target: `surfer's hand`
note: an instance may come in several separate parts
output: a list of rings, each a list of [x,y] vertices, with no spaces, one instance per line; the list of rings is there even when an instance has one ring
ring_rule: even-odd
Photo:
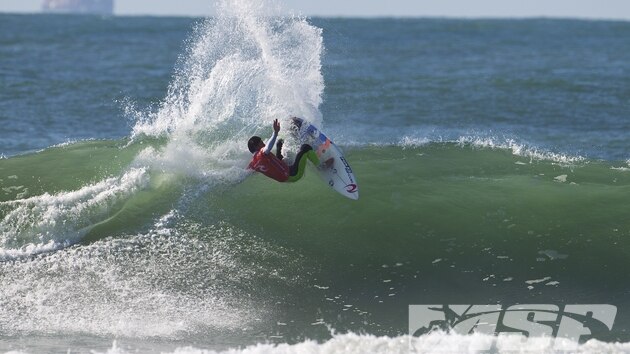
[[[278,133],[280,130],[280,124],[278,120],[276,118],[273,123],[273,129],[275,133]]]

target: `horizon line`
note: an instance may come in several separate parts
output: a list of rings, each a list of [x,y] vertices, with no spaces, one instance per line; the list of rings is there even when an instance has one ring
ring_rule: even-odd
[[[608,21],[626,22],[630,21],[630,17],[608,17],[581,16],[539,15],[515,15],[511,16],[491,15],[470,16],[464,15],[434,15],[430,14],[424,15],[323,15],[316,15],[295,14],[287,13],[288,16],[292,15],[310,18],[335,19],[441,19],[464,20],[526,20],[537,19],[560,20]],[[0,14],[13,15],[49,15],[53,16],[62,15],[80,16],[84,15],[93,16],[116,17],[142,17],[187,18],[211,18],[217,16],[212,14],[170,14],[116,13],[112,14],[86,13],[63,12],[57,13],[49,13],[41,11],[6,11],[0,10]]]

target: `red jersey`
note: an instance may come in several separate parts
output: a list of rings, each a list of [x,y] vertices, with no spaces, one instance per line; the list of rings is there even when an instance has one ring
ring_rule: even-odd
[[[290,171],[289,166],[284,162],[271,153],[265,155],[264,148],[254,154],[254,156],[248,167],[251,169],[262,173],[268,177],[280,182],[284,182],[288,180]]]

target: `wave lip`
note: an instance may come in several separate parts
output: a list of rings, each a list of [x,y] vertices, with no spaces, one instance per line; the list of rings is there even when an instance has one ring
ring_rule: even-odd
[[[583,162],[585,158],[581,156],[574,156],[546,151],[533,147],[529,147],[524,144],[519,143],[512,139],[505,139],[503,142],[494,138],[485,138],[470,136],[463,136],[457,139],[457,143],[462,146],[470,145],[471,146],[480,148],[503,149],[510,150],[513,155],[525,157],[535,160],[547,160],[567,164]]]
[[[440,137],[436,138],[426,137],[417,137],[405,135],[397,141],[394,145],[404,148],[418,148],[433,144],[455,144],[460,147],[470,147],[479,149],[506,150],[515,156],[523,157],[539,161],[550,161],[567,165],[581,163],[587,160],[585,156],[567,154],[548,150],[517,141],[516,139],[510,138],[487,137],[474,135],[462,135],[453,139]],[[365,144],[350,143],[351,146],[361,146]],[[377,146],[386,144],[371,144]]]

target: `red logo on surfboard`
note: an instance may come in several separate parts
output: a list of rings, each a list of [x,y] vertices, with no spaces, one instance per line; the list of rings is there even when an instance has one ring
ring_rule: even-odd
[[[355,193],[357,190],[357,185],[355,184],[349,184],[345,186],[347,192],[351,193]]]

